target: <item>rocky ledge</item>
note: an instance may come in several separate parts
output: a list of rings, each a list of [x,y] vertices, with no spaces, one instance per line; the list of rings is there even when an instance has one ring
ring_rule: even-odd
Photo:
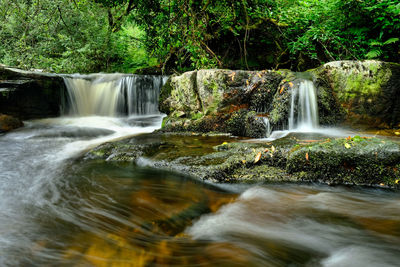
[[[182,134],[147,134],[116,142],[103,144],[85,154],[84,160],[92,160],[124,162],[171,170],[190,175],[199,179],[214,182],[245,183],[268,182],[320,182],[333,185],[340,184],[394,187],[399,189],[400,169],[400,144],[389,140],[356,136],[352,138],[327,139],[317,135],[290,135],[282,139],[271,142],[259,142],[255,143],[221,135],[209,136],[188,133]]]
[[[23,120],[50,117],[55,117],[60,115],[60,107],[64,97],[65,91],[65,85],[62,77],[58,75],[38,72],[32,72],[9,68],[0,65],[0,113],[8,114]]]
[[[368,60],[366,61],[340,61],[327,63],[318,68],[301,73],[283,70],[246,71],[240,70],[199,70],[171,76],[169,80],[161,91],[159,106],[160,110],[168,115],[164,120],[163,127],[164,131],[192,131],[201,132],[216,131],[230,133],[237,136],[244,136],[258,138],[265,136],[266,128],[263,118],[267,118],[273,130],[287,128],[291,99],[294,90],[304,80],[313,81],[316,91],[320,125],[338,125],[345,121],[348,125],[355,126],[378,127],[383,129],[400,128],[400,87],[398,86],[400,78],[400,64]]]

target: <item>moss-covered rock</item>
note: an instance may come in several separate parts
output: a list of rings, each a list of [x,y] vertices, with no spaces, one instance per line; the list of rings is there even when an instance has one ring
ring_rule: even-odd
[[[168,115],[163,124],[163,128],[167,131],[192,131],[203,132],[212,131],[227,132],[252,137],[264,137],[265,131],[261,133],[265,127],[256,117],[257,114],[265,114],[277,89],[277,86],[282,78],[280,74],[272,71],[262,71],[258,72],[252,71],[210,70],[200,70],[186,73],[179,76],[172,76],[167,84],[162,88],[159,107],[161,111],[167,113]],[[256,129],[249,129],[250,125],[256,126]]]
[[[215,182],[242,183],[275,182],[301,182],[314,181],[332,184],[378,185],[394,187],[400,187],[400,144],[391,141],[374,138],[364,138],[360,137],[316,140],[323,137],[313,136],[315,140],[309,140],[310,135],[290,135],[285,138],[271,142],[254,143],[238,141],[238,139],[221,135],[202,135],[190,133],[178,134],[153,133],[134,137],[126,140],[104,144],[90,151],[84,156],[84,160],[95,160],[122,161],[180,172],[204,180]]]
[[[282,129],[287,127],[288,116],[290,107],[290,98],[293,90],[304,78],[304,74],[295,73],[288,70],[270,71],[235,71],[214,69],[216,70],[203,70],[188,72],[178,76],[173,76],[161,91],[160,104],[160,110],[168,114],[168,117],[163,125],[166,131],[197,131],[201,132],[212,131],[226,132],[247,137],[265,137],[265,131],[261,135],[261,128],[266,128],[254,119],[245,119],[260,116],[268,117],[274,129]],[[343,113],[337,100],[332,93],[332,89],[328,86],[321,86],[318,90],[318,104],[321,116],[321,121],[325,124],[333,124],[343,120]],[[245,124],[255,124],[256,130],[245,129]],[[308,72],[307,79],[313,79],[312,75]]]
[[[160,110],[169,116],[165,121],[164,126],[166,131],[219,131],[255,137],[260,134],[247,135],[251,132],[242,130],[237,131],[238,127],[232,127],[232,121],[236,121],[239,112],[241,116],[246,112],[255,112],[259,115],[269,118],[269,121],[274,129],[287,129],[288,119],[291,102],[292,92],[305,79],[313,81],[316,89],[320,125],[336,125],[346,120],[351,124],[362,123],[367,125],[392,127],[400,127],[400,90],[398,84],[400,77],[400,64],[372,61],[339,61],[329,63],[304,73],[298,73],[287,70],[264,71],[198,70],[171,77],[170,82],[162,89],[160,101]]]
[[[343,121],[345,113],[331,87],[322,79],[313,75],[312,72],[300,73],[296,73],[284,71],[285,77],[281,82],[278,89],[275,94],[270,108],[269,119],[274,129],[288,129],[288,121],[291,105],[292,94],[304,80],[312,80],[316,88],[317,102],[320,125],[333,125],[341,123]],[[297,113],[296,106],[294,108],[295,114]]]
[[[288,155],[286,170],[290,173],[299,175],[303,179],[307,180],[320,181],[335,184],[356,184],[375,185],[382,184],[395,186],[400,176],[400,144],[376,138],[363,138],[356,136],[352,138],[328,140],[296,148]]]
[[[347,112],[347,122],[350,124],[385,125],[391,127],[399,126],[400,120],[400,88],[398,85],[400,78],[400,64],[383,62],[370,60],[364,61],[343,61],[331,62],[311,71],[315,75],[331,88],[341,105]]]

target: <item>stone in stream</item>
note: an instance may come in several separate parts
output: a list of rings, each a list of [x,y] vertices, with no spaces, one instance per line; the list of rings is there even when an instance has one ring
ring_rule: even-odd
[[[24,126],[23,122],[17,118],[8,115],[2,114],[0,114],[0,133],[5,132],[7,132]]]
[[[196,135],[175,135],[160,134],[145,138],[146,135],[103,145],[87,153],[85,157],[88,160],[101,151],[103,156],[96,159],[119,161],[127,161],[146,166],[180,172],[202,180],[217,182],[242,183],[271,182],[293,182],[316,181],[332,184],[367,185],[381,185],[393,187],[399,187],[400,172],[400,145],[395,142],[374,138],[363,138],[358,136],[351,138],[327,139],[316,136],[317,140],[306,140],[300,136],[292,134],[272,142],[237,142],[237,139],[225,137],[221,138],[203,137]],[[149,142],[143,144],[143,139]]]
[[[266,117],[275,130],[287,128],[293,90],[305,79],[313,82],[316,88],[317,103],[320,125],[338,125],[345,120],[346,124],[352,126],[361,124],[369,127],[400,128],[400,90],[398,85],[400,78],[400,64],[369,60],[365,61],[340,61],[327,63],[318,68],[301,73],[284,70],[256,71],[228,70],[215,69],[193,71],[171,76],[162,89],[159,101],[159,110],[168,115],[163,121],[163,130],[176,132],[185,131],[205,132],[214,131],[230,133],[234,135],[256,138],[265,137],[265,126],[259,116]]]
[[[383,185],[398,186],[400,177],[400,145],[397,143],[376,138],[364,138],[357,136],[352,138],[328,140],[299,147],[294,147],[292,152],[288,155],[286,169],[291,174],[296,174],[300,178],[305,180],[320,181],[331,184]]]
[[[52,74],[36,72],[32,72],[0,66],[0,113],[5,113],[19,118],[24,120],[31,119],[51,117],[55,117],[60,115],[60,106],[63,100],[65,92],[65,85],[62,77]]]

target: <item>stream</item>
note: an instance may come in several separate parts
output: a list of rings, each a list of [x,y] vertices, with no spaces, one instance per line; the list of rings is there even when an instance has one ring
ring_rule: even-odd
[[[112,75],[99,74],[64,78],[69,97],[62,117],[25,121],[25,127],[0,136],[0,266],[246,266],[398,266],[400,259],[400,192],[386,189],[338,186],[334,187],[318,184],[212,184],[197,180],[187,175],[140,164],[81,159],[85,152],[103,143],[152,132],[161,127],[163,115],[159,114],[157,106],[159,91],[166,78],[158,76]],[[301,108],[298,117],[292,111],[290,125],[315,128],[318,123],[317,112],[306,105],[314,94],[299,89],[298,97]],[[176,153],[182,156],[199,153],[225,141],[227,137],[185,139],[179,136],[164,137],[182,141]],[[287,136],[293,129],[287,131],[274,131],[267,140]],[[312,84],[304,82],[302,86],[310,91],[315,90]]]
[[[400,259],[400,194],[395,191],[366,188],[332,187],[321,185],[303,184],[213,185],[201,182],[181,174],[128,164],[105,162],[76,160],[86,150],[101,143],[141,133],[151,132],[161,126],[161,116],[132,116],[127,118],[93,117],[65,117],[27,122],[25,128],[0,136],[0,266],[155,266],[159,265],[228,266],[397,266]],[[145,120],[147,125],[140,124]]]

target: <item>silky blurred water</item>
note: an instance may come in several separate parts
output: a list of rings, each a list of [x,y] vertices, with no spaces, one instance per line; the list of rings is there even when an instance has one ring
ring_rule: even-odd
[[[162,124],[160,116],[125,118],[91,117],[50,119],[28,122],[26,127],[0,137],[0,266],[186,266],[397,266],[400,261],[400,192],[378,189],[374,189],[293,184],[225,185],[210,185],[181,174],[139,166],[131,163],[114,163],[94,160],[86,162],[78,159],[88,149],[101,143],[145,132],[151,132]]]

